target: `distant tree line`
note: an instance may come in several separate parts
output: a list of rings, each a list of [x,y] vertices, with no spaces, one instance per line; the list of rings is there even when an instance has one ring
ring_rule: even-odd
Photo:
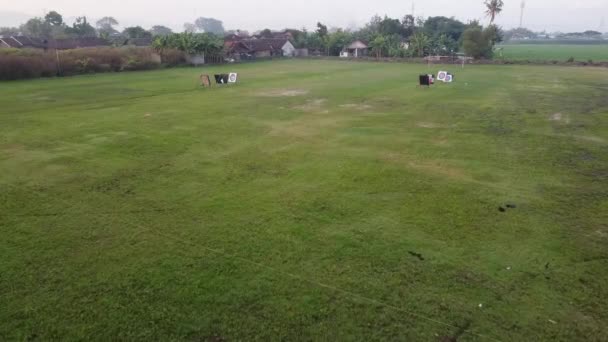
[[[336,56],[347,46],[357,40],[364,41],[369,47],[372,55],[378,57],[421,57],[431,55],[451,55],[462,53],[477,58],[493,58],[494,45],[504,40],[547,38],[547,34],[534,32],[524,28],[520,28],[504,31],[493,23],[504,7],[503,0],[484,0],[483,4],[489,23],[484,27],[479,21],[475,20],[465,23],[452,17],[434,16],[425,18],[408,15],[398,18],[375,16],[361,28],[356,30],[330,27],[319,22],[314,31],[291,29],[285,29],[293,37],[292,41],[296,48],[307,48],[325,55]],[[182,33],[174,33],[168,26],[156,25],[148,29],[138,26],[126,27],[119,31],[119,21],[108,15],[91,24],[85,16],[79,17],[69,26],[65,23],[61,14],[55,11],[50,11],[43,17],[32,18],[19,27],[9,28],[0,28],[0,35],[26,35],[39,38],[100,37],[120,45],[129,39],[144,38],[154,39],[154,47],[159,50],[178,49],[183,51],[216,54],[223,48],[222,36],[233,34],[247,37],[250,32],[238,30],[226,30],[222,21],[214,18],[202,17],[184,24]],[[601,32],[591,31],[562,34],[556,38],[578,38],[593,39],[602,37]],[[268,28],[255,33],[260,38],[273,38],[273,32]]]
[[[116,29],[120,24],[114,17],[108,16],[102,18],[93,23],[89,22],[86,16],[77,17],[72,25],[67,25],[64,21],[63,16],[59,13],[55,11],[50,11],[43,17],[35,17],[30,19],[18,27],[0,27],[0,36],[9,36],[24,35],[37,38],[46,39],[76,38],[81,37],[99,37],[108,39],[115,38],[124,38],[128,39],[137,38],[151,38],[157,36],[168,35],[174,32],[169,28],[161,25],[153,26],[149,31],[139,26],[126,27],[121,32]]]

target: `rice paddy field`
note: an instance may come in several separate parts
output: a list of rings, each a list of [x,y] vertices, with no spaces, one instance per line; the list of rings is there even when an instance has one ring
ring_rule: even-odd
[[[572,58],[576,61],[589,62],[587,61],[604,62],[608,61],[608,42],[605,44],[512,44],[507,44],[498,46],[498,50],[495,54],[497,58],[504,58],[510,60],[526,60],[535,61],[544,60],[564,62]]]
[[[481,66],[461,67],[387,63],[294,60],[132,73],[109,74],[0,83],[0,340],[184,340],[188,341],[317,340],[492,341],[605,341],[608,334],[608,69],[543,66]],[[198,84],[200,73],[239,72],[239,84],[202,89]],[[419,73],[453,71],[456,82],[425,88],[417,86]]]

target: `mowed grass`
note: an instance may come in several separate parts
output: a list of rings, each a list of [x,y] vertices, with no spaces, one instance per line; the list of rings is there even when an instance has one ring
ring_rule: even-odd
[[[507,44],[498,46],[503,50],[496,53],[497,58],[503,58],[511,60],[544,60],[564,62],[573,57],[575,61],[582,61],[587,62],[591,60],[597,62],[608,61],[608,43],[606,44],[590,44],[586,45],[576,44]]]
[[[0,340],[336,340],[473,341],[606,340],[608,329],[608,70],[592,68],[505,66],[438,67],[430,71],[423,65],[293,60],[197,69],[192,68],[0,83]],[[239,85],[206,89],[198,87],[198,74],[233,70],[240,73]],[[418,88],[417,75],[441,69],[454,71],[456,83]]]

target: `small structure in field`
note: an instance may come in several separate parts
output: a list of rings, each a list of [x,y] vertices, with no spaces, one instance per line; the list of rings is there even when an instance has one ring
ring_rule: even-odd
[[[262,38],[258,39],[244,39],[225,43],[225,47],[227,51],[227,56],[237,60],[269,57],[278,56],[292,57],[296,55],[296,49],[288,39],[278,38]]]
[[[344,48],[340,55],[340,56],[344,58],[349,57],[355,57],[355,58],[368,56],[369,52],[369,46],[364,42],[360,40],[356,40],[349,45]]]

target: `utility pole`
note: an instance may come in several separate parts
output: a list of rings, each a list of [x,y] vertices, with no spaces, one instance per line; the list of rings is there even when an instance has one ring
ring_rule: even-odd
[[[525,6],[526,6],[525,0],[522,0],[521,4],[521,8],[520,19],[519,28],[522,28],[523,26],[523,22]]]

